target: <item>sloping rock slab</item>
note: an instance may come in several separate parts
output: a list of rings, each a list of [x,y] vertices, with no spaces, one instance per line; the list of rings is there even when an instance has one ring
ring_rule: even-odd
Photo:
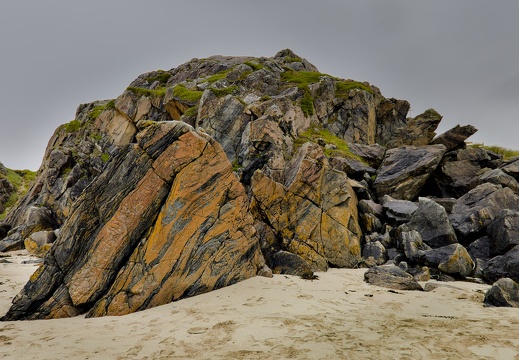
[[[418,147],[410,146],[391,149],[387,151],[384,159],[377,173],[377,177],[373,184],[376,195],[380,198],[384,195],[388,195],[397,199],[408,200],[414,201],[417,198],[420,191],[439,163],[446,150],[443,145],[431,145]]]
[[[476,187],[463,196],[459,198],[452,210],[449,219],[456,232],[459,241],[472,237],[479,237],[478,234],[490,224],[499,213],[503,209],[519,210],[519,197],[509,188],[503,188],[499,185],[486,183]]]
[[[512,307],[519,308],[519,284],[511,279],[507,278],[502,278],[495,282],[485,295],[484,302],[485,306],[508,307]]]
[[[463,144],[465,140],[474,134],[478,131],[474,126],[470,125],[462,126],[458,125],[453,128],[438,136],[431,141],[430,145],[439,144],[444,145],[447,149],[447,151],[453,150]]]
[[[375,266],[369,269],[364,275],[365,281],[374,285],[397,290],[418,290],[422,291],[423,289],[419,283],[408,273],[397,266],[392,265],[390,266]]]
[[[113,157],[106,169],[79,197],[70,216],[64,224],[57,240],[45,257],[44,265],[39,268],[15,299],[11,308],[3,320],[57,318],[72,316],[87,312],[89,316],[121,315],[145,309],[226,286],[256,275],[264,262],[248,208],[248,200],[244,190],[232,171],[232,167],[220,145],[206,135],[195,133],[189,125],[177,121],[160,123],[151,126],[138,135],[139,143],[126,145],[119,154]]]

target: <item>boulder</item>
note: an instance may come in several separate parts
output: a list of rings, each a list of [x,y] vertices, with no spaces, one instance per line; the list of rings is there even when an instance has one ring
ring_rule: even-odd
[[[476,187],[463,196],[458,199],[449,216],[449,219],[454,229],[460,242],[473,240],[481,236],[481,232],[490,224],[503,208],[514,210],[519,210],[519,197],[509,188],[503,188],[499,185],[486,183]]]
[[[442,117],[440,114],[433,109],[429,109],[414,118],[407,118],[405,125],[394,130],[390,141],[384,145],[388,148],[393,148],[405,146],[421,146],[428,145],[435,136],[435,131],[441,121]]]
[[[455,127],[449,130],[433,139],[430,143],[432,145],[437,144],[441,144],[445,146],[447,150],[450,151],[464,145],[465,140],[477,132],[477,130],[474,126],[470,125],[463,126],[457,125]]]
[[[519,182],[515,178],[510,175],[506,174],[502,169],[494,169],[485,172],[477,176],[470,181],[469,184],[470,190],[484,183],[491,183],[505,187],[509,187],[514,193],[519,194]]]
[[[519,157],[515,157],[503,165],[501,168],[505,173],[513,177],[517,180],[519,181]]]
[[[304,260],[299,256],[295,254],[285,251],[280,250],[271,255],[266,259],[268,262],[274,274],[285,274],[290,275],[301,276],[306,277],[313,274],[312,267]]]
[[[121,315],[145,309],[226,286],[256,275],[265,266],[248,206],[248,200],[244,190],[232,172],[232,167],[220,145],[205,135],[195,132],[189,125],[175,121],[158,123],[148,127],[138,135],[138,143],[128,145],[110,161],[106,169],[79,197],[70,216],[65,222],[57,239],[46,256],[44,265],[40,267],[17,297],[3,320],[58,318],[88,312],[88,316]]]
[[[251,182],[253,206],[273,229],[282,238],[281,249],[298,255],[311,265],[313,271],[325,271],[329,265],[340,267],[355,267],[360,260],[360,244],[361,230],[358,223],[357,200],[355,193],[348,183],[346,175],[332,168],[322,150],[317,144],[306,143],[292,160],[284,175],[285,180],[283,184],[275,181],[259,171],[255,172]]]
[[[373,285],[398,290],[424,290],[421,286],[413,277],[413,276],[397,266],[393,265],[387,266],[375,266],[366,271],[364,275],[364,280]]]
[[[370,242],[365,244],[362,250],[362,257],[365,264],[369,266],[379,265],[383,265],[387,260],[387,253],[386,249],[382,243],[378,241]]]
[[[418,208],[414,211],[408,224],[408,229],[417,231],[420,234],[423,241],[428,245],[434,248],[436,248],[452,244],[457,242],[455,232],[449,221],[448,215],[444,207],[429,199],[420,197]]]
[[[505,209],[500,212],[488,227],[487,232],[491,240],[490,245],[490,256],[501,255],[505,253],[515,246],[519,244],[519,211]]]
[[[352,158],[337,157],[333,157],[329,160],[332,167],[347,174],[350,178],[358,180],[362,180],[366,173],[371,175],[376,173],[376,170],[365,163],[359,160]]]
[[[387,150],[383,161],[377,172],[377,176],[373,184],[376,195],[380,198],[384,195],[388,195],[401,200],[415,200],[418,196],[420,191],[439,163],[446,149],[443,145],[432,145],[419,147],[409,146]]]
[[[508,277],[517,282],[519,282],[519,246],[516,246],[503,255],[496,256],[491,259],[484,264],[482,271],[484,279],[491,283],[492,283],[503,277]]]
[[[426,251],[431,249],[428,245],[423,243],[422,238],[419,232],[415,230],[411,230],[409,231],[402,231],[400,235],[400,240],[401,246],[398,248],[403,248],[406,258],[412,262],[417,263]]]
[[[465,248],[459,244],[453,244],[429,250],[424,253],[424,259],[427,266],[436,266],[441,271],[448,274],[458,274],[464,277],[471,276],[474,270],[475,265],[474,262]]]
[[[373,144],[369,145],[354,143],[349,143],[348,146],[352,154],[353,154],[361,158],[366,162],[372,166],[378,168],[383,160],[386,149],[378,144]]]
[[[43,257],[47,253],[51,246],[51,244],[56,240],[56,235],[54,231],[37,231],[39,232],[32,233],[29,237],[25,238],[24,243],[25,249],[31,254],[39,257]]]
[[[382,99],[377,106],[376,111],[377,121],[376,142],[381,145],[384,146],[390,142],[399,128],[405,128],[407,120],[406,118],[410,108],[410,103],[405,100],[400,100],[393,98]]]
[[[519,284],[511,279],[509,278],[501,278],[493,284],[491,288],[486,292],[484,299],[484,303],[486,306],[507,307],[512,307],[519,308]]]
[[[491,244],[491,240],[489,236],[484,236],[479,238],[472,242],[470,244],[467,248],[467,250],[473,259],[479,259],[485,261],[491,258],[490,251]]]
[[[458,198],[468,192],[471,188],[472,180],[481,172],[481,167],[474,165],[470,160],[462,160],[460,161],[443,161],[441,165],[435,173],[434,176],[435,181],[440,190],[443,197],[451,197]]]
[[[416,203],[406,200],[397,200],[393,199],[386,195],[383,199],[382,204],[388,221],[391,226],[397,226],[401,224],[406,223],[411,219],[413,213],[417,210],[418,206]]]

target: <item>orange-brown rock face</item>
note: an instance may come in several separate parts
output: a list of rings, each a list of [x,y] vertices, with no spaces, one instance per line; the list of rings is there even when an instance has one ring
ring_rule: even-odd
[[[216,289],[255,276],[264,263],[248,206],[248,199],[220,145],[208,137],[194,132],[191,127],[180,122],[163,122],[149,127],[137,135],[138,144],[128,145],[112,162],[107,169],[79,198],[71,215],[64,225],[61,233],[45,259],[45,263],[32,278],[15,300],[4,320],[65,317],[89,311],[89,316],[121,315],[148,308]]]
[[[285,184],[277,183],[257,170],[252,179],[252,190],[255,204],[274,230],[283,240],[283,246],[286,250],[299,256],[308,262],[314,270],[326,270],[329,264],[340,267],[352,267],[358,264],[360,257],[360,243],[361,231],[358,223],[357,198],[344,173],[332,169],[319,146],[307,143],[301,149],[288,167],[289,171],[285,172]]]

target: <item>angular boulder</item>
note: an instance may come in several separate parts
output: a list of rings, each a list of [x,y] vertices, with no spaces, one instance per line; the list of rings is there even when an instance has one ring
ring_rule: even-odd
[[[358,221],[357,198],[344,173],[333,169],[329,163],[321,148],[317,144],[305,143],[286,169],[284,184],[274,181],[260,171],[255,172],[251,182],[253,205],[271,226],[282,242],[278,245],[284,250],[296,254],[308,262],[314,271],[326,271],[329,264],[338,267],[355,267],[360,260],[360,245],[361,231]]]
[[[64,224],[58,238],[45,257],[44,265],[39,268],[16,298],[3,320],[60,318],[88,312],[88,316],[121,315],[145,309],[226,286],[256,275],[263,266],[263,260],[244,189],[233,173],[231,165],[220,145],[209,137],[196,132],[188,125],[180,121],[156,123],[137,135],[138,143],[128,144],[111,160],[106,169],[79,197],[70,216]]]
[[[515,246],[519,244],[519,211],[505,209],[500,212],[488,227],[487,232],[491,240],[490,247],[490,255],[494,256],[504,254]]]
[[[388,150],[380,167],[377,172],[377,176],[373,184],[376,195],[380,198],[384,195],[388,195],[397,199],[408,200],[415,200],[418,196],[420,191],[439,163],[446,150],[443,145],[418,146],[407,146]]]
[[[369,269],[364,275],[364,280],[373,285],[398,290],[423,290],[422,286],[408,273],[399,267],[393,265],[388,266],[375,266]]]
[[[452,226],[451,226],[446,209],[432,200],[425,198],[419,198],[419,203],[418,208],[414,211],[407,226],[411,230],[415,230],[420,234],[423,241],[428,245],[434,248],[436,248],[452,244],[458,242],[454,230]]]
[[[461,244],[452,244],[439,248],[430,250],[425,252],[424,259],[427,266],[436,266],[441,271],[448,274],[458,274],[464,277],[470,276],[474,270],[475,264],[468,252]]]
[[[486,292],[484,299],[484,304],[487,306],[506,307],[510,307],[519,308],[519,284],[511,279],[509,278],[501,278],[493,284],[491,288]]]
[[[433,139],[430,143],[432,145],[436,144],[440,144],[444,145],[447,149],[448,152],[463,145],[466,139],[475,134],[478,130],[474,126],[470,125],[463,126],[457,125],[455,127],[449,130]]]
[[[501,278],[508,277],[517,282],[519,282],[519,245],[513,248],[505,254],[494,257],[485,263],[482,270],[482,275],[488,282],[492,283],[496,281]]]
[[[486,183],[476,187],[463,196],[458,199],[451,212],[449,219],[456,232],[459,241],[470,240],[481,236],[481,232],[490,224],[503,208],[519,211],[519,197],[509,188],[503,188],[499,185]]]

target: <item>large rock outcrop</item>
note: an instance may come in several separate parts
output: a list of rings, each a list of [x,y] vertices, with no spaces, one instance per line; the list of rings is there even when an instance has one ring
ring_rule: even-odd
[[[344,173],[333,169],[319,146],[306,143],[299,151],[285,172],[285,180],[283,184],[272,180],[259,171],[254,174],[251,187],[253,198],[253,204],[266,222],[272,227],[279,240],[275,245],[299,256],[308,262],[314,270],[326,270],[329,264],[336,267],[353,267],[360,262],[360,245],[361,231],[358,223],[357,198]]]
[[[155,124],[137,134],[138,143],[126,145],[116,154],[105,170],[79,197],[72,212],[65,222],[58,238],[45,258],[45,262],[33,276],[15,300],[4,320],[52,318],[75,315],[86,312],[91,316],[126,314],[222,287],[256,275],[263,266],[263,259],[248,208],[248,200],[243,188],[233,173],[231,165],[220,145],[210,138],[193,130],[189,125],[174,121]]]

